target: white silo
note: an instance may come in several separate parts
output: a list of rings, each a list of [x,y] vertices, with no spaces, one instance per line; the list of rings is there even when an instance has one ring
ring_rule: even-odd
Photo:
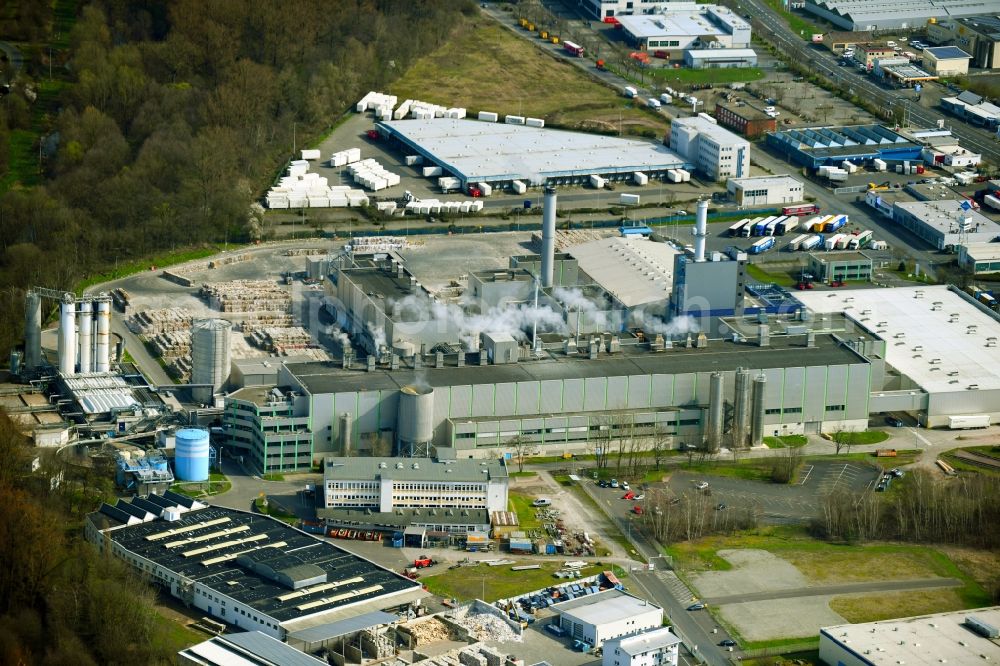
[[[177,431],[175,435],[175,473],[178,480],[183,481],[207,481],[209,477],[209,462],[210,456],[209,433],[204,430],[192,428],[185,428]]]
[[[229,377],[231,362],[231,322],[220,319],[200,319],[193,322],[191,332],[192,376],[191,383],[195,385],[203,385],[192,390],[193,397],[198,402],[205,404],[210,403],[214,394],[223,387]]]
[[[434,429],[434,389],[428,386],[406,385],[400,391],[397,414],[397,446],[399,455],[427,455],[426,450],[430,445],[433,439]]]
[[[96,337],[95,368],[96,372],[106,373],[111,371],[110,360],[110,300],[101,300],[96,303],[96,328],[97,326]]]
[[[75,297],[67,292],[63,297],[60,307],[60,322],[58,342],[59,354],[59,371],[65,376],[71,376],[75,374],[76,360],[76,338]]]
[[[79,369],[81,374],[91,373],[93,370],[92,360],[93,342],[92,337],[93,315],[93,304],[88,301],[80,303],[78,317],[79,339]]]

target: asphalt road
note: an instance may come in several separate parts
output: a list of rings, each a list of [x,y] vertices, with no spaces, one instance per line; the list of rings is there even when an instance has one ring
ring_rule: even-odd
[[[961,586],[964,582],[953,578],[933,578],[925,579],[894,581],[877,581],[790,589],[701,599],[704,603],[715,606],[727,604],[818,596],[853,594],[865,594]]]

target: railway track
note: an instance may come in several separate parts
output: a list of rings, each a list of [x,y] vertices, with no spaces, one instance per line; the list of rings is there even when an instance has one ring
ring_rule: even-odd
[[[988,455],[967,451],[958,450],[953,453],[956,458],[968,463],[996,470],[1000,470],[1000,458],[993,457]]]

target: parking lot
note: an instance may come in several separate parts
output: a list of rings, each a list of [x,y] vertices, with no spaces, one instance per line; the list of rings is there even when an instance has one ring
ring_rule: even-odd
[[[623,488],[593,488],[595,495],[608,505],[615,514],[624,518],[635,517],[634,509],[636,505],[643,507],[647,497],[651,497],[653,493],[648,491],[663,491],[676,498],[693,497],[695,493],[708,492],[714,502],[732,508],[755,507],[764,522],[777,524],[800,523],[810,520],[818,514],[822,497],[836,491],[856,492],[872,488],[878,477],[878,469],[865,463],[824,461],[804,464],[795,484],[786,485],[679,470],[671,473],[666,482],[649,484],[644,488],[632,488],[637,496],[631,500],[622,499],[626,492]],[[700,490],[696,486],[701,482],[708,482],[708,488]]]

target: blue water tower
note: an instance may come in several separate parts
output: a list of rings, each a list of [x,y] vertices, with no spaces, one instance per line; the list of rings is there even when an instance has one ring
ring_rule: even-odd
[[[175,473],[178,481],[207,481],[209,477],[209,463],[210,451],[208,431],[191,428],[187,428],[176,431],[175,460]]]

